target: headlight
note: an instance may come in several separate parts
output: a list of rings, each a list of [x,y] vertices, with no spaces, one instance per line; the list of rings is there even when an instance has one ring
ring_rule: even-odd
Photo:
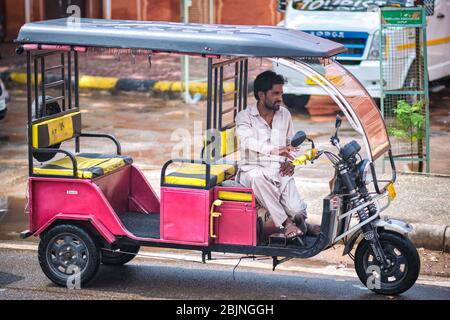
[[[374,35],[373,33],[372,41],[368,57],[368,60],[379,60],[380,58],[380,40],[379,31],[375,31]]]
[[[366,185],[370,184],[373,180],[373,178],[371,172],[371,168],[370,164],[371,164],[369,160],[365,159],[358,164],[358,175],[363,183]]]

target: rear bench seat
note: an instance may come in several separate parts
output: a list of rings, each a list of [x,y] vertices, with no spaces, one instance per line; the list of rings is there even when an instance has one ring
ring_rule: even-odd
[[[174,172],[167,174],[164,178],[164,183],[167,185],[180,186],[188,186],[205,187],[206,181],[206,165],[202,164],[188,164],[176,169]],[[233,163],[224,162],[222,158],[215,162],[220,162],[220,164],[212,164],[210,174],[210,186],[212,187],[219,184],[235,175],[237,168],[237,164],[233,162]],[[237,151],[238,143],[236,135],[235,127],[223,130],[219,132],[220,136],[220,145],[218,149],[220,150],[220,157],[224,157]]]
[[[202,164],[189,164],[179,168],[175,171],[165,176],[165,183],[171,185],[196,186],[205,187],[206,183],[206,165]],[[210,178],[210,186],[214,186],[233,176],[236,171],[235,165],[229,164],[219,164],[217,165],[211,165]]]
[[[58,117],[40,122],[35,122],[32,126],[32,144],[33,148],[45,148],[71,139],[81,135],[81,113],[77,111],[68,113]],[[101,176],[112,171],[132,163],[132,158],[128,156],[93,153],[80,153],[75,155],[77,166],[77,178],[90,179]],[[47,162],[39,167],[33,167],[33,174],[65,176],[73,176],[73,167],[71,159],[67,156],[57,160]]]
[[[80,178],[90,179],[101,176],[133,162],[132,158],[128,156],[115,155],[91,153],[80,153],[75,156],[77,163],[77,177]],[[71,176],[73,175],[72,162],[69,157],[65,156],[64,158],[49,162],[41,167],[35,167],[33,172],[37,174],[52,175],[64,175]]]

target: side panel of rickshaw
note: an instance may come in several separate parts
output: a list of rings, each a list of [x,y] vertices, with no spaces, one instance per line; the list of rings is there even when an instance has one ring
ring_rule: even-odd
[[[232,201],[222,200],[222,205],[216,209],[221,214],[214,222],[213,228],[214,244],[228,244],[254,246],[259,244],[262,225],[259,225],[256,204],[256,199],[251,188],[224,187],[218,186],[214,188],[214,199],[220,199],[219,192],[226,192],[241,193],[249,196],[245,201]]]
[[[245,188],[237,188],[221,187],[217,186],[208,190],[184,188],[166,187],[161,187],[161,239],[165,241],[170,241],[174,243],[207,246],[214,244],[257,245],[257,237],[256,224],[257,218],[255,201],[229,201],[223,200],[221,205],[214,209],[219,215],[215,216],[211,216],[210,208],[215,199],[219,199],[219,191],[226,190],[229,192],[242,192],[251,193],[251,189]]]
[[[191,189],[164,187],[161,188],[161,238],[165,240],[170,240],[178,243],[185,244],[208,245],[209,241],[209,231],[208,227],[209,209],[212,198],[212,190]]]
[[[29,230],[37,236],[55,222],[65,220],[74,220],[74,216],[81,220],[90,222],[95,229],[109,242],[114,241],[116,236],[124,236],[135,238],[131,233],[126,230],[120,218],[121,214],[131,211],[146,214],[159,214],[159,200],[141,172],[135,167],[131,165],[118,170],[112,173],[92,180],[82,179],[51,178],[29,177],[29,219],[30,223]]]

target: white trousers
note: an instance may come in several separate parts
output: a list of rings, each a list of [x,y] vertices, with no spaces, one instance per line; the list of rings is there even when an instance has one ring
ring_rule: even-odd
[[[238,177],[239,183],[245,187],[252,188],[258,202],[262,206],[268,210],[276,226],[281,227],[288,216],[293,217],[298,214],[302,214],[306,216],[306,210],[307,206],[303,198],[300,194],[295,184],[293,177],[283,177],[278,174],[272,174],[264,168],[259,168],[257,167],[248,171],[240,171]]]

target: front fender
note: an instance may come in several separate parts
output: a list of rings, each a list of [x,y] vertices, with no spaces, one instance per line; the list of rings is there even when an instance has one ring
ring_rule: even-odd
[[[378,229],[382,228],[386,230],[392,231],[400,234],[406,237],[413,229],[411,225],[401,220],[385,218],[386,219],[378,219],[373,222],[374,227]],[[344,252],[343,250],[343,255],[347,254],[352,250],[355,243],[358,238],[362,233],[361,228],[352,234],[349,238],[345,245]]]
[[[413,231],[413,227],[409,224],[401,220],[393,219],[386,218],[384,219],[375,220],[374,225],[377,229],[381,228],[399,233],[404,236],[407,236],[407,234]]]

